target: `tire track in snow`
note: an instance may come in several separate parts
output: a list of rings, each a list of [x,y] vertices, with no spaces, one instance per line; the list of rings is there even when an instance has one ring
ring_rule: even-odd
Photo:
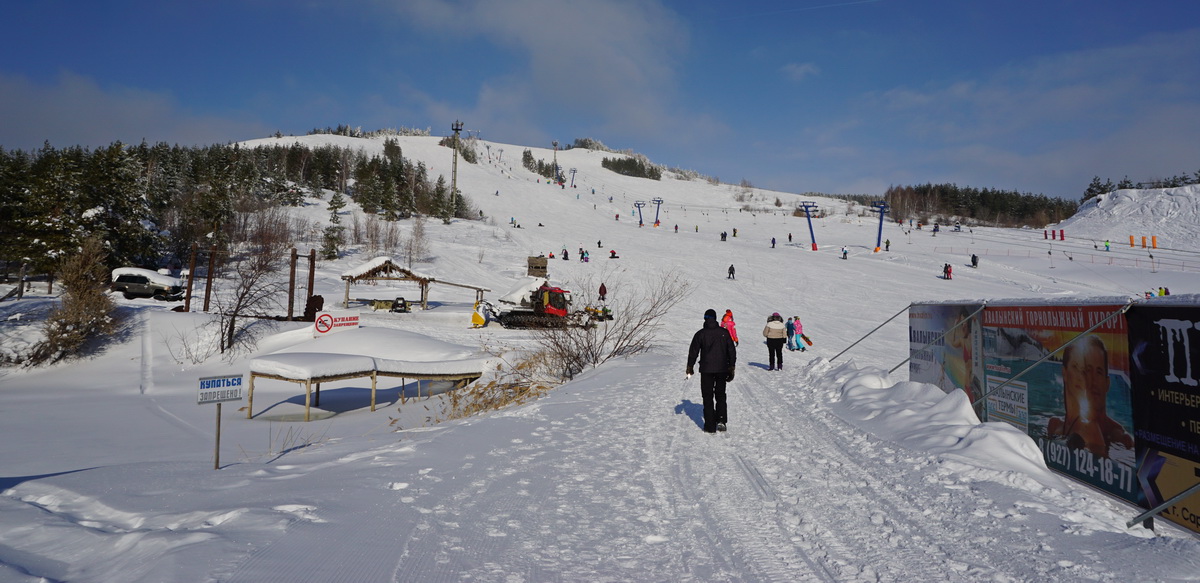
[[[852,428],[830,426],[809,391],[805,411],[790,402],[786,395],[807,393],[796,389],[793,376],[766,373],[768,377],[753,375],[750,382],[739,385],[736,398],[743,400],[749,420],[747,432],[757,438],[757,455],[767,467],[773,457],[771,449],[782,451],[808,452],[810,470],[787,483],[777,480],[784,504],[775,517],[792,533],[792,540],[818,557],[824,569],[838,579],[905,580],[940,581],[953,580],[943,567],[949,559],[930,561],[927,553],[940,551],[921,543],[937,540],[910,521],[897,518],[905,514],[894,507],[887,511],[879,511],[881,501],[889,498],[888,485],[872,480],[872,472],[864,467],[858,458],[877,459],[873,452],[863,447],[861,434]],[[840,438],[856,439],[855,448],[844,447]],[[780,474],[782,469],[776,464],[769,473]],[[803,464],[800,460],[788,458],[786,464]],[[867,521],[858,516],[867,513]]]

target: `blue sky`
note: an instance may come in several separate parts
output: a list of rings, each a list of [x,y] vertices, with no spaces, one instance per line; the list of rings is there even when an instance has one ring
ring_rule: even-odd
[[[888,185],[945,181],[1078,199],[1092,177],[1144,180],[1200,171],[1200,2],[1193,0],[847,0],[750,1],[668,0],[215,0],[204,2],[42,0],[5,3],[0,13],[7,48],[0,60],[0,147],[15,149],[124,142],[221,143],[346,124],[368,130],[406,125],[446,135],[456,118],[485,139],[531,147],[588,137],[645,154],[654,162],[693,170],[731,182],[795,192],[881,194]]]

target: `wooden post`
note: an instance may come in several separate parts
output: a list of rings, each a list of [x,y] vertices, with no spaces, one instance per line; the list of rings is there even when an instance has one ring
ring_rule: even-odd
[[[187,289],[185,297],[184,312],[190,312],[190,304],[192,295],[194,288],[194,282],[196,258],[198,247],[198,243],[192,243],[189,264]]]
[[[294,311],[296,263],[297,263],[297,248],[291,248],[289,281],[288,288],[289,292],[287,316],[287,321],[293,321]]]
[[[254,383],[255,377],[253,373],[251,373],[248,389],[247,417],[247,419],[252,419],[253,399]]]
[[[219,458],[220,447],[221,427],[221,421],[222,403],[218,401],[216,408],[216,437],[214,453],[214,470],[220,469]]]
[[[316,253],[315,249],[310,249],[309,259],[308,284],[306,295],[306,307],[307,305],[307,298],[315,295],[313,291],[315,283],[315,273]]]
[[[320,389],[321,383],[316,383],[315,396],[313,404],[318,407],[320,406]]]
[[[373,413],[376,409],[376,397],[377,375],[377,371],[372,371],[371,378],[372,383],[371,388],[371,407],[370,409]]]
[[[18,282],[17,289],[16,299],[22,299],[26,284],[25,278],[27,263],[22,263],[18,276],[17,281]]]
[[[309,414],[311,402],[312,384],[311,380],[307,380],[306,383],[305,416],[305,420],[307,423],[310,419],[310,414]]]
[[[215,267],[216,248],[214,244],[210,249],[210,253],[208,265],[208,271],[206,275],[206,286],[203,311],[208,313],[210,305],[210,296],[213,274]]]

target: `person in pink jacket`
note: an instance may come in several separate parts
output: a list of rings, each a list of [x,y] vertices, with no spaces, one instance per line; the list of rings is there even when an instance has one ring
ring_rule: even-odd
[[[794,331],[794,336],[792,339],[794,343],[794,350],[807,351],[802,341],[803,333],[803,328],[799,316],[794,316],[791,323]]]
[[[736,331],[736,327],[731,310],[727,309],[721,320],[721,327],[727,330],[734,343],[735,348],[738,344],[738,336]]]

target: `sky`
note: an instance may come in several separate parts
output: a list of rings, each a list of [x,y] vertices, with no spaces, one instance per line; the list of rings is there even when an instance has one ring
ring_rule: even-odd
[[[446,135],[455,119],[486,140],[542,147],[586,137],[644,154],[657,163],[785,192],[880,194],[890,185],[949,182],[1078,199],[1092,178],[1140,181],[1200,172],[1200,5],[1190,0],[1144,2],[1071,0],[994,2],[939,0],[828,0],[723,2],[707,0],[400,0],[254,0],[195,3],[49,1],[6,3],[2,27],[10,49],[0,60],[0,146],[11,149],[142,141],[193,144],[223,143],[347,124],[367,130],[404,126]]]
[[[1200,571],[1200,539],[1160,518],[1152,531],[1125,524],[1141,510],[1047,469],[1036,439],[1003,422],[979,423],[964,391],[915,380],[905,364],[911,349],[906,305],[934,301],[1101,302],[1180,306],[1186,324],[1199,303],[1200,185],[1162,191],[1125,191],[1095,199],[1061,226],[1067,239],[1046,240],[1040,230],[979,227],[933,233],[859,214],[848,201],[812,197],[829,216],[812,220],[819,249],[811,250],[806,220],[774,207],[775,194],[668,177],[656,182],[602,170],[597,153],[575,149],[558,157],[579,170],[576,188],[557,188],[511,161],[459,165],[459,182],[486,218],[424,223],[430,254],[413,269],[440,281],[486,287],[491,303],[522,282],[527,255],[569,248],[572,261],[548,260],[549,280],[572,291],[576,309],[595,300],[598,282],[605,282],[614,327],[646,306],[647,289],[673,272],[692,285],[657,323],[651,351],[610,360],[528,402],[443,423],[446,389],[388,376],[377,379],[377,410],[369,410],[370,377],[324,382],[307,424],[302,385],[258,377],[251,400],[198,405],[198,379],[259,371],[343,373],[345,362],[382,357],[391,369],[443,372],[477,355],[517,362],[537,341],[533,331],[470,326],[475,289],[441,285],[429,288],[429,309],[400,314],[371,310],[360,298],[419,297],[409,281],[353,286],[348,291],[362,327],[314,339],[312,324],[259,320],[260,338],[253,353],[218,354],[197,287],[189,313],[171,311],[180,303],[114,297],[121,329],[87,357],[46,367],[0,367],[0,582],[321,581],[385,582],[412,581],[1000,582],[1195,581]],[[685,377],[688,344],[707,308],[733,311],[739,337],[735,378],[728,386],[728,433],[705,435],[698,377]],[[62,289],[36,281],[23,299],[0,301],[0,356],[30,348]],[[380,254],[404,263],[402,245],[385,249],[351,241],[340,258],[317,264],[312,287],[336,311],[347,292],[341,274],[358,272]],[[811,345],[803,352],[785,351],[783,370],[771,371],[760,331],[771,312],[799,316]],[[301,254],[319,246],[331,192],[286,209]],[[440,172],[451,164],[436,138],[401,138],[404,154]],[[631,203],[661,195],[663,228],[638,227]],[[300,141],[382,151],[382,141],[313,135]],[[1158,236],[1153,253],[1123,244],[1129,233]],[[1115,444],[1104,459],[1129,467],[1135,452]],[[1172,297],[1140,299],[1147,286],[1169,286]],[[1182,519],[1195,515],[1196,495],[1175,506]],[[343,225],[359,224],[363,214],[351,201]],[[412,220],[395,223],[401,242],[412,235]],[[888,252],[872,250],[879,233],[892,243]],[[220,415],[220,470],[212,466]],[[593,252],[591,262],[577,262],[576,244]],[[217,299],[235,283],[216,277]],[[956,266],[951,280],[938,276],[947,261]],[[1113,389],[1109,413],[1122,417]],[[1111,237],[1111,252],[1092,243]]]

